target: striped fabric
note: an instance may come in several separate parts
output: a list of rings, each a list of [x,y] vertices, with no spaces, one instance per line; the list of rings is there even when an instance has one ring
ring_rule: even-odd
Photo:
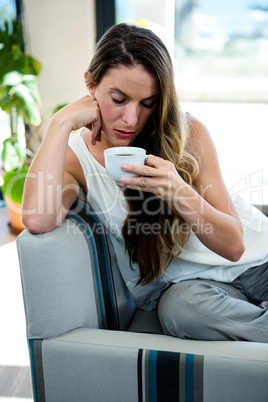
[[[138,373],[139,395],[138,402],[194,402],[203,402],[203,373],[204,357],[197,355],[151,350],[139,350],[138,359]]]
[[[88,204],[80,200],[75,202],[66,218],[74,223],[81,230],[88,245],[91,261],[92,270],[94,286],[99,328],[104,329],[119,330],[119,321],[115,290],[112,272],[111,258],[104,227],[94,212],[90,208]]]
[[[46,402],[45,394],[45,390],[43,370],[42,353],[42,344],[43,340],[35,340],[31,339],[28,340],[29,346],[29,350],[31,363],[32,379],[32,384],[34,400],[36,402]]]
[[[30,341],[30,348],[32,356],[32,367],[34,371],[34,396],[36,402],[72,402],[77,401],[100,402],[227,402],[257,402],[267,402],[268,392],[268,363],[265,358],[244,357],[246,352],[241,350],[241,357],[219,356],[196,354],[174,351],[163,351],[163,343],[169,343],[169,338],[164,336],[145,334],[144,340],[148,345],[147,338],[151,338],[152,344],[159,343],[159,350],[140,347],[140,334],[128,333],[123,331],[111,331],[86,328],[81,328],[51,339],[37,340]],[[111,341],[116,332],[115,340]]]
[[[137,350],[137,377],[128,380],[137,382],[138,386],[138,395],[137,402],[203,402],[203,384],[204,356],[190,354],[161,351],[142,349]],[[35,372],[33,377],[35,382],[33,385],[35,401],[42,402],[46,402],[43,367],[42,344],[43,340],[30,340],[30,351],[32,359],[32,370]],[[120,387],[117,383],[117,392]],[[96,400],[95,396],[92,400]]]

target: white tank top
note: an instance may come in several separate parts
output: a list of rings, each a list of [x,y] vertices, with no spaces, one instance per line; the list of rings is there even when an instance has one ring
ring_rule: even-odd
[[[84,174],[88,189],[87,198],[90,204],[110,234],[111,239],[114,246],[119,268],[132,297],[137,306],[142,309],[149,310],[155,308],[157,299],[162,291],[171,283],[189,279],[205,279],[223,282],[230,282],[251,267],[256,266],[268,261],[268,218],[253,206],[246,204],[240,196],[232,197],[237,211],[242,221],[244,228],[244,238],[246,249],[240,260],[235,263],[228,260],[211,251],[198,240],[193,231],[181,254],[177,257],[174,257],[166,272],[166,278],[161,278],[148,285],[136,285],[139,275],[138,266],[134,264],[131,270],[129,260],[124,248],[124,243],[121,232],[122,225],[127,213],[127,207],[122,189],[108,176],[104,167],[96,161],[89,151],[85,143],[83,132],[69,139],[70,147],[79,159]]]

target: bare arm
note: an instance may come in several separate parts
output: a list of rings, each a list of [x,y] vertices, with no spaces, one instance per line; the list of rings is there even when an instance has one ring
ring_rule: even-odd
[[[187,185],[183,185],[177,191],[176,204],[181,214],[203,244],[219,255],[232,261],[239,260],[244,251],[243,230],[242,224],[223,180],[216,150],[213,142],[205,126],[197,120],[192,119],[192,131],[191,135],[196,141],[200,143],[199,153],[200,161],[200,171],[195,182],[195,189]]]
[[[36,233],[48,232],[61,223],[78,194],[79,187],[85,185],[81,167],[76,157],[68,146],[68,140],[71,131],[86,126],[93,128],[95,137],[99,131],[101,126],[98,105],[94,98],[87,96],[67,106],[53,116],[43,141],[30,167],[25,183],[22,210],[22,220],[25,227],[30,231]]]
[[[192,140],[198,143],[198,149],[200,161],[200,171],[196,180],[194,188],[185,183],[179,175],[171,162],[162,159],[155,156],[148,158],[146,167],[135,167],[129,165],[128,169],[146,177],[128,178],[121,180],[129,185],[128,187],[151,192],[170,203],[175,207],[203,244],[216,253],[227,259],[234,261],[239,260],[244,251],[243,232],[243,228],[234,206],[223,181],[216,151],[212,140],[206,128],[197,119],[192,119],[192,127],[191,132]]]

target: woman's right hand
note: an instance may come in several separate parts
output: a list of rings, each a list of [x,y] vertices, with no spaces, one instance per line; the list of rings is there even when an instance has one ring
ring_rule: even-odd
[[[96,141],[100,141],[101,137],[101,115],[99,107],[97,102],[94,96],[85,95],[84,97],[69,104],[60,110],[54,115],[52,119],[64,125],[64,126],[69,133],[74,130],[78,130],[83,127],[88,128],[92,133],[92,144],[95,145]]]

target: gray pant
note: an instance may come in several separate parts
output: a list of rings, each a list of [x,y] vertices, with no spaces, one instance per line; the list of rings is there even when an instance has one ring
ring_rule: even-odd
[[[251,268],[241,275],[231,283],[223,283],[205,280],[189,280],[173,284],[163,294],[159,299],[157,311],[160,323],[165,334],[187,339],[206,340],[235,340],[242,341],[263,342],[268,343],[268,263]]]

